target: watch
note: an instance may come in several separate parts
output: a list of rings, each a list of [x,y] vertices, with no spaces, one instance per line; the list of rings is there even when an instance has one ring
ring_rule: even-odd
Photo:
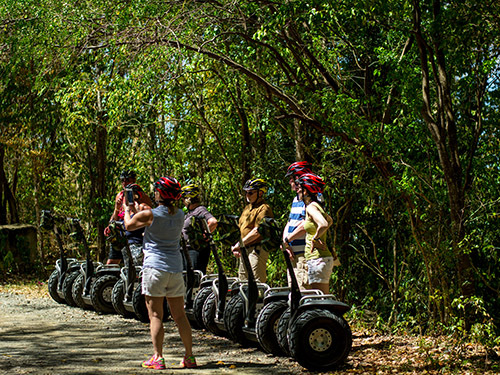
[[[290,244],[291,241],[289,241],[288,237],[285,237],[284,241],[288,244]]]

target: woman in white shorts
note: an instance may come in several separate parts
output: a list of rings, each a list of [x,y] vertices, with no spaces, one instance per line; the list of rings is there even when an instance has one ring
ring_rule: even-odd
[[[134,230],[145,227],[143,247],[144,254],[142,284],[142,292],[145,296],[146,304],[150,320],[150,331],[154,350],[154,354],[149,360],[142,363],[143,367],[161,370],[166,368],[162,352],[164,336],[163,315],[163,301],[166,296],[172,317],[177,325],[185,350],[185,354],[180,367],[192,368],[197,366],[192,351],[192,335],[191,328],[184,309],[184,298],[185,288],[182,273],[183,269],[180,242],[181,233],[184,222],[184,212],[176,207],[175,202],[181,197],[181,186],[174,177],[162,177],[155,184],[155,199],[159,206],[155,208],[135,213],[135,206],[125,206],[124,223],[128,231]]]
[[[329,292],[329,284],[330,278],[333,268],[333,256],[326,244],[326,234],[333,221],[331,217],[326,213],[317,198],[318,194],[322,193],[325,185],[322,178],[312,173],[306,173],[297,178],[296,184],[301,187],[298,190],[298,198],[304,201],[306,208],[306,217],[304,223],[304,227],[306,234],[305,257],[308,267],[308,280],[311,289],[318,289],[327,295]]]

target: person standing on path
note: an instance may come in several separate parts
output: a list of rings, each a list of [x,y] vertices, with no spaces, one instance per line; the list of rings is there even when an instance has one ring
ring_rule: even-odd
[[[196,248],[189,240],[188,234],[191,228],[191,217],[200,217],[206,220],[208,226],[208,230],[212,233],[217,226],[217,220],[208,210],[205,206],[201,204],[201,192],[199,187],[193,183],[182,187],[182,194],[181,196],[183,203],[187,209],[182,234],[184,238],[194,270],[198,270],[206,274],[206,269],[208,264],[210,253],[210,248],[208,238],[206,242],[201,241]]]
[[[166,176],[159,179],[154,186],[155,199],[159,206],[149,210],[144,210],[136,213],[134,205],[124,207],[124,221],[127,231],[135,230],[145,226],[143,250],[144,254],[142,285],[142,292],[145,296],[146,304],[150,321],[150,330],[154,352],[153,356],[149,360],[142,363],[142,367],[156,369],[166,369],[165,362],[163,355],[164,328],[163,323],[163,301],[166,296],[172,317],[177,325],[185,350],[185,354],[180,367],[189,368],[198,367],[192,352],[192,334],[191,327],[184,310],[184,301],[185,287],[182,273],[183,269],[180,248],[181,233],[184,221],[184,212],[175,206],[181,195],[181,186],[175,178]]]
[[[259,224],[264,217],[273,217],[273,213],[270,207],[264,200],[264,195],[267,191],[267,183],[262,179],[250,179],[245,184],[243,188],[248,203],[245,207],[239,219],[239,224],[240,234],[243,243],[247,250],[251,268],[257,282],[265,283],[267,279],[267,275],[266,264],[269,256],[268,252],[263,249],[260,243],[262,238],[258,231]],[[240,260],[238,275],[240,280],[248,280],[248,275],[241,259]],[[234,256],[240,257],[240,243],[238,242],[231,247]]]
[[[318,201],[318,194],[322,194],[325,184],[323,180],[318,176],[312,173],[305,173],[298,178],[296,183],[299,187],[298,192],[299,199],[305,202],[306,208],[306,217],[304,223],[304,227],[306,234],[305,259],[307,260],[308,272],[308,278],[311,289],[319,289],[325,294],[329,294],[329,283],[334,264],[334,259],[332,253],[328,248],[326,242],[327,229],[333,224],[332,218],[326,213],[322,206]]]
[[[288,221],[283,232],[283,242],[285,243],[289,253],[295,275],[300,289],[309,289],[307,262],[304,256],[306,242],[305,238],[306,234],[304,227],[304,222],[306,214],[305,205],[303,201],[298,199],[298,186],[294,183],[297,178],[306,173],[311,173],[311,163],[304,161],[299,161],[291,164],[288,168],[285,177],[289,178],[289,182],[291,189],[296,195],[293,199]],[[288,285],[291,286],[291,278],[287,272],[288,280]]]
[[[123,189],[123,190],[118,193],[115,198],[115,207],[109,221],[122,221],[124,217],[124,210],[125,204],[124,193],[124,189],[130,186],[134,186],[134,195],[137,194],[138,198],[136,201],[139,205],[144,204],[150,207],[153,207],[153,203],[147,194],[145,194],[136,182],[136,173],[132,170],[126,169],[121,172],[120,179]],[[110,249],[108,257],[107,264],[119,264],[123,259],[122,249],[117,249],[110,245]],[[106,227],[104,231],[105,236],[110,236],[109,227]],[[133,241],[130,243],[137,243]]]

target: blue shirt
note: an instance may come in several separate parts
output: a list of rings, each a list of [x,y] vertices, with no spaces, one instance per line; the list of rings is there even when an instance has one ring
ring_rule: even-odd
[[[178,208],[175,214],[170,215],[166,206],[160,205],[152,210],[153,216],[153,220],[150,226],[146,227],[144,235],[144,242],[143,247],[144,257],[143,268],[153,268],[159,270],[173,273],[182,272],[183,268],[182,261],[182,256],[180,250],[180,243],[181,233],[184,221],[184,212]]]
[[[305,220],[306,212],[305,206],[304,202],[299,200],[296,196],[292,203],[291,209],[289,217],[288,228],[288,234],[292,233],[303,220]],[[294,239],[290,244],[294,253],[295,254],[299,254],[304,253],[306,244],[305,237],[305,233],[303,235]]]

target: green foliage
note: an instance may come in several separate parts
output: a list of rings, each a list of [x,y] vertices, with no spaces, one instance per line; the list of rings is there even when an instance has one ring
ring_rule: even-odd
[[[458,331],[468,318],[452,304],[461,294],[457,248],[471,259],[476,302],[468,301],[478,321],[470,331],[497,338],[498,328],[486,321],[498,321],[499,285],[499,139],[497,127],[499,118],[498,5],[461,2],[443,4],[438,18],[428,4],[419,4],[422,36],[428,43],[428,59],[422,61],[414,31],[414,3],[403,1],[299,1],[275,3],[239,2],[93,2],[7,1],[0,11],[0,123],[0,141],[6,148],[6,180],[13,188],[22,221],[36,224],[38,212],[46,208],[82,219],[94,244],[113,211],[115,194],[121,189],[117,176],[124,167],[136,170],[139,183],[149,195],[156,178],[167,174],[201,186],[205,205],[215,214],[240,214],[245,202],[240,190],[247,177],[264,177],[271,187],[266,197],[278,221],[285,222],[293,195],[284,176],[287,166],[298,157],[308,159],[327,183],[325,207],[334,219],[327,241],[338,250],[342,265],[332,275],[332,292],[352,305],[351,320],[365,320],[382,329],[412,332],[437,329],[439,323]],[[444,112],[437,80],[428,81],[433,118],[443,121],[452,112],[456,132],[443,138],[456,140],[456,179],[450,181],[445,159],[452,145],[448,144],[441,155],[423,113],[422,77],[426,65],[431,76],[450,80],[450,112]],[[269,255],[268,274],[271,285],[286,285],[284,262],[279,253]],[[456,218],[452,214],[453,181],[462,190],[461,234],[457,233]],[[229,274],[236,274],[237,262],[226,249],[219,250]],[[437,73],[434,46],[441,48],[447,71]],[[105,155],[99,154],[98,133],[105,136]],[[98,174],[102,173],[104,186],[99,187]]]

